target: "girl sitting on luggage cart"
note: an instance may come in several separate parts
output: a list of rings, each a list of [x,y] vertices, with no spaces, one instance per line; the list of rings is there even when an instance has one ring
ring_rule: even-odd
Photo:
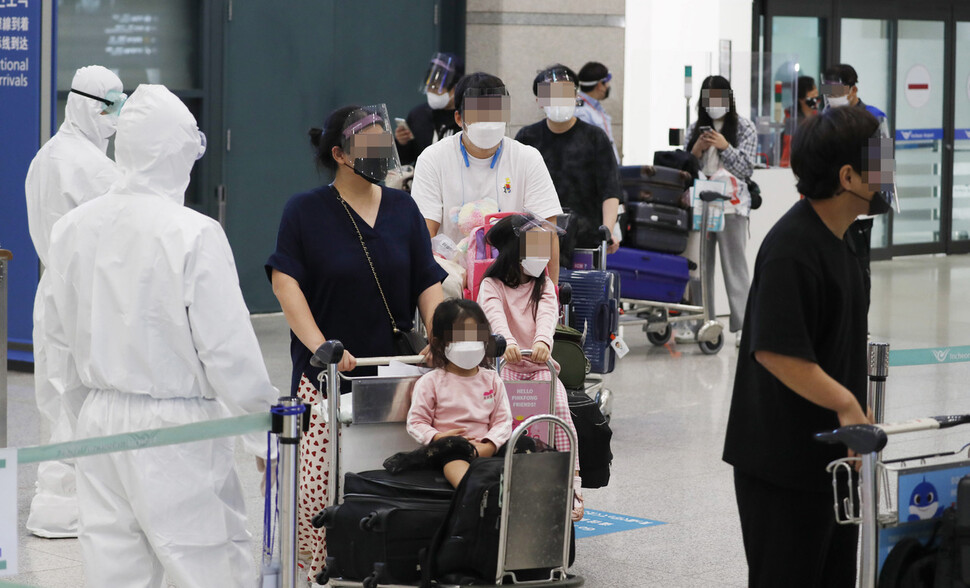
[[[503,357],[506,363],[502,373],[503,378],[512,381],[535,380],[549,380],[557,376],[550,373],[546,363],[550,358],[554,334],[559,315],[558,299],[552,280],[548,277],[546,267],[552,252],[552,241],[563,231],[546,220],[530,213],[504,217],[487,232],[486,241],[498,250],[498,256],[486,272],[481,284],[478,299],[495,333],[504,336],[508,347]],[[565,388],[557,379],[555,413],[575,432]],[[577,462],[576,494],[572,520],[581,520],[584,511]],[[555,433],[555,446],[560,451],[570,451],[569,436],[558,426]],[[520,351],[521,345],[531,346],[532,356],[525,359]]]
[[[432,363],[435,369],[421,377],[414,385],[411,407],[407,419],[407,432],[427,449],[424,454],[429,464],[441,466],[448,481],[456,488],[467,471],[470,461],[476,457],[492,457],[505,443],[512,433],[512,416],[503,381],[491,367],[491,361],[486,355],[486,345],[490,338],[489,322],[477,303],[463,299],[450,299],[441,303],[434,312],[430,342]],[[407,465],[385,462],[385,467],[392,471]],[[397,454],[388,461],[406,459],[410,454]]]

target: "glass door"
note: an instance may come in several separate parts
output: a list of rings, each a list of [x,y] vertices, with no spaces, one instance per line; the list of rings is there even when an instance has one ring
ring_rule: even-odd
[[[954,115],[955,140],[954,145],[952,217],[952,227],[951,240],[966,243],[970,240],[970,22],[956,22],[956,52],[954,92],[955,96]]]
[[[940,21],[899,20],[897,41],[895,134],[896,144],[897,187],[901,211],[894,218],[892,239],[893,245],[933,243],[941,241],[943,162],[945,23]]]
[[[891,31],[892,25],[889,20],[853,18],[843,18],[841,22],[841,63],[852,65],[858,75],[858,97],[864,103],[889,113],[892,101],[891,90],[892,36]],[[884,248],[889,246],[888,215],[883,215],[874,219],[871,242],[872,248]],[[894,121],[890,120],[890,129]]]

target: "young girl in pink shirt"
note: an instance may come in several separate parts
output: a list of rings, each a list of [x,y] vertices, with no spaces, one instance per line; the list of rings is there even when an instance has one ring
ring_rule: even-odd
[[[411,406],[407,419],[407,431],[417,441],[428,448],[432,463],[442,465],[445,477],[455,488],[464,476],[474,456],[491,457],[508,441],[512,430],[512,416],[503,381],[491,367],[491,361],[486,355],[486,346],[491,334],[488,321],[482,309],[474,302],[461,299],[449,299],[439,304],[433,315],[430,345],[431,360],[435,369],[421,377],[414,386]]]
[[[555,412],[575,432],[564,385],[549,370],[546,362],[550,359],[555,329],[559,315],[558,299],[553,282],[546,274],[546,267],[551,257],[553,240],[561,230],[542,218],[526,213],[503,218],[487,232],[486,241],[498,250],[498,255],[486,273],[480,287],[478,300],[494,332],[505,337],[508,346],[503,358],[506,362],[501,375],[505,380],[549,380],[555,377],[557,382]],[[566,451],[570,450],[569,436],[559,427],[555,427],[555,442],[557,450]],[[579,476],[575,479],[576,497],[573,513],[574,521],[582,518],[583,508]],[[522,357],[522,348],[532,348],[532,357]],[[558,374],[559,365],[553,362]]]

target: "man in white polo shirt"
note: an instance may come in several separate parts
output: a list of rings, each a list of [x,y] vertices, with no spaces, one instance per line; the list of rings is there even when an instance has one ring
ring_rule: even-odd
[[[510,116],[509,97],[503,82],[495,76],[480,72],[468,75],[460,80],[455,89],[455,120],[463,131],[431,145],[417,159],[411,194],[426,220],[430,235],[446,234],[457,242],[463,237],[453,219],[453,211],[466,203],[487,199],[496,201],[501,212],[531,212],[554,223],[562,211],[557,193],[541,154],[536,149],[504,136]],[[549,276],[558,283],[559,263],[558,242],[549,264]]]

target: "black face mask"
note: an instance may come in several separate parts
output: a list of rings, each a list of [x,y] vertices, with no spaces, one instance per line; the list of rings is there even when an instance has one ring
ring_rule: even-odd
[[[378,184],[386,179],[389,167],[387,158],[356,158],[352,168],[355,174],[374,184]]]
[[[611,87],[607,87],[604,96],[604,100],[608,98],[609,98]]]
[[[869,206],[867,214],[870,216],[875,216],[885,214],[891,210],[891,206],[888,198],[885,192],[879,191],[874,193],[871,199],[868,199],[850,190],[848,192],[857,197],[868,202]]]

